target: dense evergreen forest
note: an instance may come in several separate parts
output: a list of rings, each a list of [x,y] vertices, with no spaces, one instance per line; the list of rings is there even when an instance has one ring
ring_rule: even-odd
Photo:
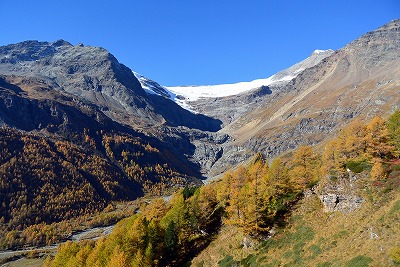
[[[159,198],[142,207],[139,213],[118,223],[112,234],[97,241],[68,242],[60,246],[55,257],[48,257],[44,265],[49,266],[181,266],[187,263],[216,237],[222,225],[232,225],[254,239],[265,240],[269,238],[272,226],[284,224],[290,214],[292,206],[302,198],[304,190],[317,184],[339,179],[350,171],[365,174],[371,186],[385,190],[398,190],[400,186],[400,171],[398,162],[400,154],[400,111],[395,111],[386,121],[379,117],[375,117],[367,125],[356,119],[322,148],[303,146],[288,154],[268,162],[263,158],[262,154],[257,154],[251,163],[226,173],[222,180],[200,187],[186,187],[174,193],[169,203]],[[395,252],[392,260],[398,260]]]

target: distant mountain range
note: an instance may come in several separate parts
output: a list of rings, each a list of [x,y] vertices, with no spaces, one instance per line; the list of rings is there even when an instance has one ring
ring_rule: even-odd
[[[271,158],[283,152],[293,149],[302,144],[316,144],[328,138],[355,117],[370,118],[376,115],[385,115],[400,107],[398,94],[399,82],[399,55],[399,20],[395,20],[375,30],[366,34],[337,51],[327,50],[316,50],[305,60],[268,78],[234,84],[201,86],[164,87],[140,75],[136,75],[146,92],[154,93],[170,99],[183,107],[197,114],[203,114],[222,121],[222,129],[217,132],[229,135],[229,141],[218,146],[222,153],[219,159],[206,167],[209,176],[213,176],[230,167],[249,158],[253,153],[260,152]]]
[[[369,118],[375,115],[384,115],[400,107],[399,89],[400,83],[400,20],[395,20],[365,35],[338,50],[316,50],[305,60],[268,78],[234,84],[201,86],[165,87],[129,69],[103,48],[71,44],[62,40],[51,42],[27,41],[0,47],[0,125],[48,140],[62,140],[83,148],[85,133],[92,133],[88,138],[97,139],[97,144],[90,153],[98,155],[121,170],[121,175],[129,176],[117,157],[111,158],[99,132],[120,133],[136,138],[144,145],[148,144],[160,152],[162,160],[155,160],[152,164],[166,164],[180,175],[197,179],[213,177],[245,161],[259,151],[270,158],[304,144],[317,144],[331,137],[339,129],[355,117]],[[118,152],[137,153],[125,145],[125,149],[114,147]],[[142,179],[154,179],[150,173]],[[147,164],[142,161],[142,168]]]
[[[219,98],[247,93],[247,92],[258,89],[264,86],[285,85],[304,70],[313,67],[325,58],[331,55],[334,51],[330,49],[328,50],[316,50],[306,59],[296,64],[265,79],[259,79],[248,82],[243,82],[232,84],[206,85],[204,86],[185,86],[169,87],[161,86],[156,82],[149,79],[138,73],[134,73],[140,82],[142,86],[148,93],[152,93],[169,98],[184,108],[196,112],[195,110],[191,109],[190,102],[194,102],[200,98]]]

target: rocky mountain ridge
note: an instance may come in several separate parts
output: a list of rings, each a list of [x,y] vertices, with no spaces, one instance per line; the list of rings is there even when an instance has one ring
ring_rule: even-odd
[[[132,131],[145,137],[152,143],[161,143],[174,154],[188,163],[194,151],[190,138],[190,131],[200,131],[210,134],[220,129],[221,121],[199,114],[194,114],[182,108],[173,102],[160,96],[146,94],[131,70],[119,62],[106,50],[102,48],[79,45],[74,46],[62,40],[51,43],[47,42],[29,41],[1,47],[0,52],[0,74],[2,89],[0,93],[0,122],[4,125],[27,131],[38,131],[44,133],[48,132],[50,126],[60,135],[67,139],[86,128],[91,128],[95,124],[104,124],[107,120],[107,129],[113,128],[125,131]],[[201,177],[200,171],[196,171],[190,175]]]
[[[174,96],[190,106],[194,113],[182,108],[171,100],[172,94],[156,82],[134,73],[104,49],[81,45],[74,46],[62,40],[51,43],[32,41],[0,47],[0,73],[2,86],[0,106],[0,119],[3,124],[25,130],[45,131],[46,125],[56,124],[65,130],[57,132],[67,137],[74,122],[85,121],[59,105],[73,107],[97,122],[108,120],[128,128],[161,144],[178,158],[197,166],[197,177],[212,177],[249,158],[258,151],[270,158],[303,144],[316,144],[323,141],[354,117],[360,116],[365,118],[389,112],[400,106],[397,95],[399,84],[399,20],[395,20],[380,28],[364,35],[338,51],[316,51],[307,59],[267,79],[270,83],[238,94],[221,97],[199,98],[194,101],[188,101],[176,94]]]
[[[398,94],[400,84],[399,75],[400,71],[399,66],[400,56],[398,52],[400,45],[400,20],[394,20],[386,25],[361,37],[343,48],[331,54],[313,67],[304,70],[286,85],[278,89],[271,88],[271,93],[257,103],[253,103],[256,108],[234,120],[223,128],[221,132],[229,133],[233,141],[230,145],[243,148],[227,158],[222,157],[213,168],[219,169],[219,163],[224,166],[224,161],[228,163],[232,157],[247,158],[245,151],[260,151],[268,157],[273,157],[281,153],[295,148],[302,144],[314,145],[325,140],[354,118],[369,119],[376,115],[388,114],[400,107],[400,101]]]

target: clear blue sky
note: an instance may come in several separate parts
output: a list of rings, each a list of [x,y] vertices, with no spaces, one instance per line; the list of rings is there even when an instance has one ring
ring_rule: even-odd
[[[134,70],[164,85],[190,85],[230,83],[265,78],[307,57],[314,49],[338,49],[365,33],[374,29],[396,18],[400,18],[400,0],[376,0],[294,1],[242,0],[117,0],[74,0],[64,1],[36,0],[0,0],[0,46],[27,40],[53,41],[63,39],[74,44],[82,43],[106,48],[122,63]]]

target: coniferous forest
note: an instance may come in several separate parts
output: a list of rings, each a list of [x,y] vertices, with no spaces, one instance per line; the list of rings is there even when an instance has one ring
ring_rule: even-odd
[[[29,245],[42,245],[55,243],[68,237],[77,222],[64,224],[64,221],[71,219],[85,220],[84,218],[100,212],[109,205],[116,201],[128,201],[133,200],[143,195],[158,195],[166,193],[172,189],[172,185],[182,186],[191,182],[190,178],[171,169],[157,148],[153,147],[139,139],[131,136],[102,131],[97,133],[91,133],[85,129],[81,136],[83,147],[64,140],[56,140],[26,133],[7,128],[0,128],[0,157],[1,161],[0,176],[2,177],[0,187],[0,222],[0,246],[4,248],[11,248]],[[122,215],[118,215],[115,219],[110,218],[105,221],[106,224],[114,221]]]

